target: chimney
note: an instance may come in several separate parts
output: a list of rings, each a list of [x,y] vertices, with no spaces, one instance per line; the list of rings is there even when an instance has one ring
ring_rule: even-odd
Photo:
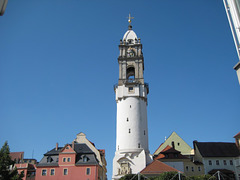
[[[74,144],[75,142],[73,140],[72,144],[72,148],[74,151]]]
[[[58,148],[58,143],[56,143],[56,147],[55,149],[57,152]]]

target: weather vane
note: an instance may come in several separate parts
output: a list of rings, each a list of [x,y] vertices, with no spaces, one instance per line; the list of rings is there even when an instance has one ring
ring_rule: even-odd
[[[130,12],[129,14],[128,21],[130,25],[131,23],[131,19],[134,19],[134,17],[131,17]]]

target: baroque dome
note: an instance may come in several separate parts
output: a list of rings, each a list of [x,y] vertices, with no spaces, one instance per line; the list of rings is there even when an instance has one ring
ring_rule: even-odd
[[[135,40],[137,40],[138,39],[136,33],[131,29],[130,29],[124,34],[123,39],[123,41],[130,42],[132,45],[132,43],[135,44]]]

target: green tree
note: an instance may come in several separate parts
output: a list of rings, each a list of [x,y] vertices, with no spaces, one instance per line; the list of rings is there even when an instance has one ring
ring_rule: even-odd
[[[138,180],[138,175],[134,174],[128,174],[124,176],[119,179],[120,180]],[[140,180],[145,180],[145,179],[141,174],[140,176]]]
[[[24,178],[23,170],[21,174],[18,174],[18,172],[16,168],[13,168],[15,163],[15,162],[11,160],[10,153],[10,149],[8,145],[7,140],[2,147],[0,151],[0,180],[22,180],[23,176]]]

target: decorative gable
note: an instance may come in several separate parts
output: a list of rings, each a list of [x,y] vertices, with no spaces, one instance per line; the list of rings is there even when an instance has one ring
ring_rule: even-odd
[[[63,154],[68,153],[76,153],[73,148],[75,147],[72,148],[70,144],[67,144],[62,148],[61,153],[65,153]]]

